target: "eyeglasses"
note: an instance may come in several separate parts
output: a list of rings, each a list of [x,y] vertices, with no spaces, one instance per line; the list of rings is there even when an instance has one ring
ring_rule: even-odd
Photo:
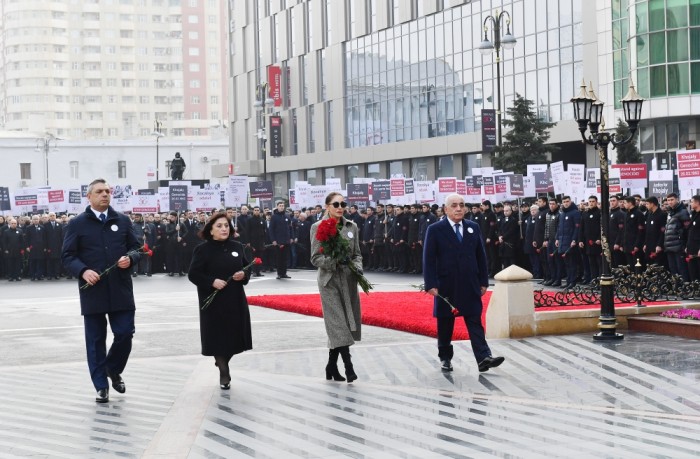
[[[339,208],[340,207],[345,208],[347,207],[347,203],[343,201],[344,202],[334,202],[330,204],[335,208]]]

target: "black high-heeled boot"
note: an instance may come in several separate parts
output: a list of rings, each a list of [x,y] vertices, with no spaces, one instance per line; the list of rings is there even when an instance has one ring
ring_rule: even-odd
[[[332,379],[336,381],[346,381],[339,372],[337,365],[337,360],[339,355],[339,351],[336,347],[336,349],[329,349],[329,360],[327,365],[325,369],[326,373],[326,379],[330,380]]]
[[[345,372],[348,384],[359,378],[354,371],[354,368],[351,359],[351,355],[349,351],[349,346],[344,346],[339,348],[338,348],[344,364],[345,368]]]
[[[215,364],[219,369],[220,376],[219,380],[220,384],[220,388],[223,390],[230,390],[230,382],[231,380],[229,367],[227,358],[222,356],[215,356]]]

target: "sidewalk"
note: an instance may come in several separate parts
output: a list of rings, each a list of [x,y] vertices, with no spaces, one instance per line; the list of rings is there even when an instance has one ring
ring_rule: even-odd
[[[0,305],[0,458],[246,458],[415,458],[550,457],[587,458],[700,457],[700,347],[697,341],[628,332],[622,342],[594,343],[590,334],[489,341],[494,352],[508,360],[499,368],[479,375],[468,342],[456,342],[455,371],[447,374],[439,371],[435,339],[364,325],[363,340],[351,349],[359,380],[351,384],[325,381],[324,373],[327,351],[322,319],[255,307],[251,308],[254,350],[233,358],[231,391],[220,391],[213,359],[201,357],[195,289],[186,280],[159,275],[135,280],[137,311],[134,350],[124,375],[128,391],[123,395],[112,391],[108,405],[95,404],[84,356],[83,330],[75,283],[59,282],[28,285],[4,285]],[[317,291],[315,272],[292,272],[293,281],[279,281],[269,276],[252,280],[245,289],[249,296],[268,293],[306,293]],[[416,276],[369,273],[378,291],[405,291],[420,278]]]
[[[131,359],[125,376],[127,394],[111,393],[111,403],[101,406],[86,397],[87,373],[84,363],[5,367],[0,374],[0,457],[53,457],[78,458],[127,457],[163,458],[312,457],[325,458],[454,457],[698,457],[700,446],[700,347],[697,342],[645,334],[628,333],[623,341],[601,345],[585,335],[490,341],[494,353],[508,358],[502,367],[479,375],[467,342],[456,343],[455,372],[443,373],[439,371],[434,340],[394,331],[394,342],[357,344],[352,350],[359,380],[352,384],[325,381],[323,372],[327,351],[322,346],[296,350],[250,351],[232,360],[232,390],[220,391],[213,361],[200,356]],[[254,319],[260,310],[253,307]]]

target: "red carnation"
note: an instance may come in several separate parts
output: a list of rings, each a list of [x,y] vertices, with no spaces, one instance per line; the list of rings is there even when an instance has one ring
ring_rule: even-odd
[[[453,307],[451,311],[453,315],[453,316],[457,316],[461,313],[460,312],[458,309],[454,308]]]
[[[685,258],[686,263],[687,262],[690,262],[692,258],[692,257],[689,256]]]
[[[144,242],[143,247],[144,252],[148,252],[150,249],[150,248],[146,242]]]
[[[322,247],[319,248],[319,253],[323,254],[324,252],[324,248]]]
[[[153,256],[153,251],[151,250],[147,250],[149,251],[145,252],[149,257]]]
[[[593,246],[594,242],[593,240],[589,240],[588,242],[589,246]]]
[[[261,258],[257,257],[255,259],[254,257],[253,263],[256,265],[261,265],[263,263]]]
[[[652,259],[655,259],[657,255],[656,252],[652,252],[650,255],[651,260]]]

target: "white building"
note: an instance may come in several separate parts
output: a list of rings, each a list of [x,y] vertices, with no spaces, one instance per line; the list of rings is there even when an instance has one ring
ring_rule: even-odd
[[[228,168],[228,139],[224,136],[211,140],[179,140],[162,137],[158,142],[153,138],[141,140],[99,140],[93,141],[49,140],[26,134],[4,133],[0,137],[0,162],[4,165],[0,170],[0,187],[7,187],[11,190],[19,188],[36,188],[48,185],[56,189],[76,189],[98,177],[104,178],[111,184],[131,185],[133,190],[149,188],[149,182],[154,182],[157,160],[159,165],[158,174],[160,180],[170,180],[169,164],[177,151],[185,161],[187,168],[183,176],[183,180],[210,180],[212,184],[224,184],[225,179],[212,177],[212,168],[221,165]]]
[[[224,0],[82,0],[78,1],[0,0],[0,129],[29,132],[47,132],[59,137],[73,140],[149,138],[159,121],[161,132],[168,137],[195,139],[209,138],[209,128],[228,118],[228,11]]]

